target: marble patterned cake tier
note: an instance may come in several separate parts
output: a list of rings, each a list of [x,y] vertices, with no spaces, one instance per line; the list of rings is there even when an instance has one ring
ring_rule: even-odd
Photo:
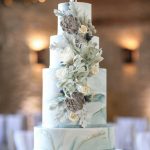
[[[91,4],[82,2],[78,2],[74,3],[74,4],[78,11],[79,9],[80,13],[78,14],[85,14],[87,18],[89,18],[91,21],[92,17],[92,9]],[[67,11],[69,8],[69,3],[67,2],[65,3],[61,3],[58,5],[58,9],[62,11]],[[58,34],[63,34],[63,31],[60,25],[61,19],[61,17],[58,17]]]
[[[93,150],[114,150],[115,146],[114,133],[114,128],[111,126],[107,125],[96,128],[57,128],[51,129],[39,127],[35,127],[34,130],[34,150]]]
[[[43,110],[42,115],[43,121],[42,119],[43,126],[47,128],[56,127],[66,127],[70,126],[74,127],[79,125],[79,122],[71,122],[68,118],[61,120],[57,119],[57,114],[59,113],[59,109],[51,110],[50,111],[50,106],[53,101],[57,95],[60,91],[60,89],[58,89],[56,85],[57,83],[57,79],[55,75],[55,71],[57,70],[48,68],[43,70]],[[88,78],[88,84],[90,88],[94,91],[95,95],[98,95],[93,101],[86,104],[86,109],[88,113],[87,125],[90,126],[102,124],[106,124],[106,69],[100,69],[98,74],[92,77]],[[64,115],[66,115],[65,112]]]
[[[52,68],[56,68],[60,67],[61,64],[61,60],[62,61],[60,56],[60,52],[59,51],[61,50],[54,50],[52,47],[50,50],[50,67]],[[55,36],[51,36],[50,39],[50,44],[51,46],[56,44],[58,43],[64,47],[68,46],[66,45],[66,41],[64,40],[64,36],[62,35],[53,35]],[[97,44],[96,48],[99,48],[99,37],[95,36],[92,38],[92,42]]]

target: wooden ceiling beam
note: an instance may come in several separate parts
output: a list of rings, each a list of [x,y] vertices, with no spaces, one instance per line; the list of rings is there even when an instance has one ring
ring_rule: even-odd
[[[136,24],[140,25],[145,24],[149,24],[150,26],[150,16],[144,16],[140,18],[98,18],[93,20],[93,24],[97,26],[101,26],[106,25],[104,26],[119,25],[125,25],[123,24],[128,25]]]

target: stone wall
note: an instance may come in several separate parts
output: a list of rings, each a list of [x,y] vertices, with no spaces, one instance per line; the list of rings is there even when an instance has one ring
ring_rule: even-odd
[[[150,29],[146,27],[141,26],[137,28],[136,24],[135,26],[110,27],[105,28],[99,28],[99,31],[101,39],[101,46],[103,47],[104,55],[105,60],[104,61],[102,66],[106,67],[108,70],[108,119],[110,120],[114,119],[119,116],[127,116],[146,117],[150,118],[150,102],[149,104],[150,96],[150,61],[150,50],[149,52],[150,46],[149,42],[150,36]],[[118,33],[121,33],[124,29],[127,33],[129,29],[132,35],[132,32],[136,29],[140,34],[141,38],[141,42],[140,46],[137,50],[139,51],[139,57],[136,63],[132,64],[128,64],[130,65],[124,63],[122,57],[122,47],[118,44],[116,38],[117,40]]]

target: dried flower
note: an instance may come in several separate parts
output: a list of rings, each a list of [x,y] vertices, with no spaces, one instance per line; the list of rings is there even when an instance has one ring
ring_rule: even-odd
[[[73,122],[75,122],[79,121],[79,119],[78,115],[73,112],[72,111],[69,115],[69,120]]]
[[[78,87],[78,91],[86,95],[89,95],[91,92],[91,88],[87,85],[81,86],[83,85],[79,85]]]
[[[63,30],[64,31],[65,31],[70,34],[74,34],[78,33],[79,25],[78,19],[75,17],[71,15],[67,16],[64,16],[60,24],[61,24],[61,26]]]
[[[70,111],[75,112],[82,109],[83,107],[84,102],[85,104],[85,99],[83,94],[79,92],[74,92],[71,96],[71,98],[67,98],[65,102],[66,102],[67,107]]]
[[[99,71],[99,63],[98,63],[93,66],[92,67],[90,72],[92,75],[96,75]]]
[[[61,68],[56,71],[56,76],[59,80],[63,80],[67,75],[67,69],[65,68]]]
[[[65,49],[60,52],[60,57],[62,62],[68,64],[72,62],[73,62],[74,54],[71,48],[70,47],[66,47]]]
[[[84,25],[81,25],[79,29],[79,32],[83,34],[86,34],[88,32],[88,28]]]

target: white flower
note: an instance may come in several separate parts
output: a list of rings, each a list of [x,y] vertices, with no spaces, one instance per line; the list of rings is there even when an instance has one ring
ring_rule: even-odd
[[[60,57],[61,61],[67,64],[73,61],[74,55],[74,54],[70,47],[66,47],[65,49],[60,52]]]
[[[69,120],[73,122],[77,122],[79,119],[78,115],[76,113],[72,112],[69,114]]]
[[[91,73],[94,75],[98,74],[99,70],[99,63],[95,64],[93,67],[92,65]]]
[[[88,29],[85,25],[81,25],[80,29],[79,27],[79,32],[84,34],[87,33]]]
[[[56,76],[59,80],[63,80],[67,75],[67,69],[65,68],[61,68],[56,71]]]
[[[81,86],[83,85],[80,85],[77,87],[79,92],[84,93],[82,94],[87,95],[91,94],[91,88],[87,85]]]

